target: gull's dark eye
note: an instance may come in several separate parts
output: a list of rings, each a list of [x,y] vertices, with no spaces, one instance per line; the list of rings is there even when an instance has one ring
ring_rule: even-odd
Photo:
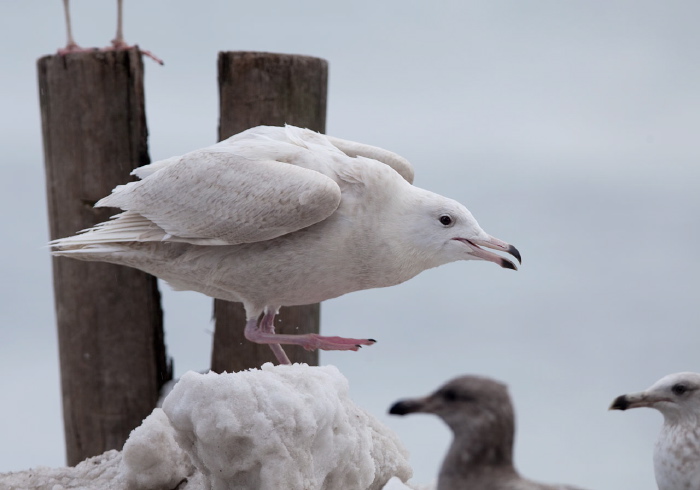
[[[439,394],[445,401],[452,402],[473,402],[476,398],[470,393],[464,390],[457,390],[453,388],[447,388],[440,391]]]
[[[448,215],[441,215],[439,218],[440,223],[445,226],[449,226],[453,224],[453,222],[454,222],[452,217]]]
[[[442,397],[447,401],[448,401],[452,402],[457,400],[458,396],[456,391],[452,389],[448,389],[444,391],[443,390]]]
[[[678,384],[673,385],[671,389],[674,394],[678,395],[682,395],[687,392],[688,389],[686,385],[680,383],[676,383]]]

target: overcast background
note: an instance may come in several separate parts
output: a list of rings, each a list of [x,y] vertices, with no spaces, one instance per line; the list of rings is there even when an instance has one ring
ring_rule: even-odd
[[[125,0],[125,37],[166,60],[162,68],[146,58],[146,97],[151,159],[159,160],[216,142],[217,120],[216,56],[219,50],[257,50],[321,56],[330,62],[327,133],[397,151],[416,167],[416,184],[464,202],[487,232],[517,246],[524,256],[519,273],[484,262],[460,262],[429,271],[398,287],[354,293],[323,304],[322,319],[324,333],[375,338],[380,342],[357,353],[323,353],[321,363],[336,365],[350,380],[352,398],[395,430],[411,453],[417,483],[433,481],[449,441],[449,431],[434,417],[393,418],[384,413],[397,398],[425,394],[455,375],[478,372],[508,382],[517,410],[516,464],[524,475],[541,480],[572,483],[592,489],[655,490],[651,457],[662,416],[650,410],[607,412],[614,396],[643,389],[670,372],[699,371],[700,203],[700,3],[692,1],[443,1],[235,1]],[[44,243],[48,240],[42,148],[35,61],[66,43],[60,0],[0,1],[0,125],[0,205],[3,231],[0,273],[0,472],[65,464],[50,262]],[[195,293],[173,293],[164,285],[166,340],[178,374],[208,367],[211,347],[211,300]],[[113,0],[73,0],[73,33],[82,46],[107,46],[114,35],[116,7]]]

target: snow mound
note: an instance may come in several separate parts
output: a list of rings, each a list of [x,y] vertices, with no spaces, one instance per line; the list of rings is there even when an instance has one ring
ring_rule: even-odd
[[[395,435],[350,400],[348,382],[334,366],[312,367],[302,364],[287,366],[274,366],[268,362],[261,369],[229,374],[199,374],[192,372],[185,374],[163,403],[163,410],[175,431],[175,440],[189,455],[197,470],[203,474],[206,484],[214,490],[233,488],[240,489],[280,488],[301,489],[381,489],[393,475],[406,481],[412,474],[405,451]]]
[[[397,477],[392,477],[383,488],[382,490],[436,490],[436,484],[418,484],[411,482],[404,483]]]
[[[69,468],[38,468],[16,473],[0,474],[0,490],[20,490],[136,490],[140,489],[167,490],[273,489],[312,490],[382,489],[392,479],[387,488],[395,489],[410,488],[402,485],[412,474],[405,450],[392,432],[350,400],[348,382],[334,366],[310,367],[306,365],[277,366],[267,363],[261,369],[229,374],[202,374],[191,372],[185,374],[164,401],[162,409],[156,408],[130,436],[121,452],[113,450]]]
[[[160,408],[156,408],[143,422],[140,426],[131,433],[122,451],[122,458],[119,476],[124,479],[129,488],[160,489],[167,489],[174,488],[182,481],[194,473],[194,469],[187,454],[180,448],[175,440],[175,433],[165,413]]]
[[[121,453],[115,450],[111,450],[99,455],[85,460],[74,467],[57,468],[39,467],[24,471],[4,474],[0,474],[0,489],[5,490],[66,490],[70,489],[91,490],[126,490],[125,486],[118,477],[119,467],[121,460]]]

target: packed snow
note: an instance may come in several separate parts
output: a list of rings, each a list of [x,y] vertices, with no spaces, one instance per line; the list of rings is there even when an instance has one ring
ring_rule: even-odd
[[[414,488],[404,484],[412,474],[407,453],[395,435],[375,418],[351,401],[347,379],[334,366],[312,367],[302,364],[274,366],[268,362],[260,369],[228,374],[187,372],[165,399],[162,408],[156,408],[130,436],[121,452],[113,450],[69,468],[41,468],[0,475],[0,489],[98,490],[155,489],[202,490],[281,488],[338,490],[351,489],[399,490]]]

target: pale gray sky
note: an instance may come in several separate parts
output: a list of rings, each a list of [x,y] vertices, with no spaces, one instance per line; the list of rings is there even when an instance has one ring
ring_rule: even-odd
[[[475,373],[497,377],[510,385],[518,416],[516,463],[524,475],[544,481],[560,481],[600,490],[655,490],[651,454],[661,417],[652,411],[606,412],[615,395],[642,389],[667,373],[698,370],[700,265],[692,247],[700,241],[700,32],[697,28],[700,4],[692,1],[467,1],[421,2],[401,0],[337,2],[125,0],[125,36],[166,60],[163,68],[145,59],[151,158],[161,159],[215,142],[217,123],[216,55],[219,50],[257,50],[315,55],[330,61],[328,133],[385,147],[410,158],[416,169],[416,184],[466,203],[486,231],[519,247],[525,263],[517,274],[486,263],[457,263],[429,271],[398,287],[354,293],[323,305],[323,330],[330,334],[371,336],[380,342],[357,353],[323,354],[321,362],[335,364],[349,379],[354,400],[391,426],[411,451],[417,482],[434,479],[450,438],[446,429],[431,417],[389,418],[385,411],[398,398],[424,394],[456,374]],[[64,463],[58,365],[49,256],[44,246],[48,238],[35,61],[66,43],[60,0],[0,2],[1,81],[0,196],[5,230],[0,263],[0,393],[0,472]],[[194,293],[172,293],[164,286],[168,348],[178,373],[208,367],[211,337],[210,300]],[[113,0],[72,0],[75,39],[84,46],[105,46],[114,36],[116,6]]]

